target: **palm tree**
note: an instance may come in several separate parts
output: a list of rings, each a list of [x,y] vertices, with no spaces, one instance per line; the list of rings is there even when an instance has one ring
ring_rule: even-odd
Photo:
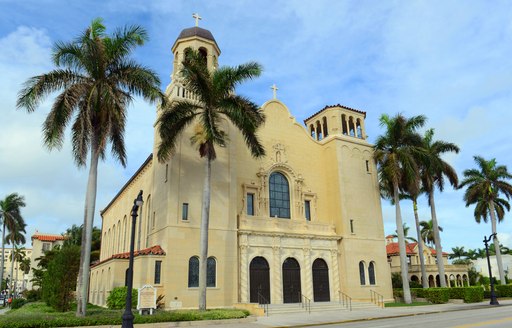
[[[226,118],[241,132],[252,156],[257,157],[265,156],[265,152],[256,135],[256,130],[264,121],[264,116],[258,106],[246,98],[235,94],[235,87],[244,81],[259,76],[261,71],[261,65],[252,62],[234,67],[224,67],[211,71],[198,51],[187,51],[181,72],[186,88],[195,94],[199,101],[183,100],[173,102],[164,107],[163,112],[157,121],[161,142],[158,149],[158,158],[161,163],[167,160],[175,153],[178,138],[187,126],[196,122],[194,134],[190,141],[198,147],[200,157],[205,159],[205,173],[202,200],[202,209],[200,235],[199,295],[199,310],[206,310],[206,279],[210,198],[211,178],[211,164],[216,158],[215,146],[224,146],[228,140],[226,132],[221,129],[222,120]]]
[[[24,256],[19,265],[20,271],[21,269],[24,274],[24,275],[28,275],[30,273],[31,267],[31,261],[29,257],[28,256],[27,258],[25,253],[23,253]],[[22,286],[22,290],[25,290],[26,286],[25,285],[25,278],[24,276]]]
[[[12,250],[10,259],[12,264],[11,269],[11,278],[12,276],[14,279],[13,273],[13,269],[14,271],[15,264],[19,264],[24,259],[25,255],[25,248],[23,247],[18,247],[17,245],[13,245],[13,249]],[[16,294],[18,282],[18,268],[16,268],[16,275],[14,280],[13,278],[13,286],[12,293],[16,298],[17,292]],[[22,234],[18,234],[18,238],[22,238],[23,241],[25,238]]]
[[[476,249],[470,249],[466,252],[465,256],[469,259],[472,260],[476,260],[478,257],[478,249],[474,250]]]
[[[437,261],[441,287],[447,287],[445,276],[444,264],[442,256],[442,252],[441,239],[438,224],[434,199],[434,194],[436,187],[442,192],[444,188],[445,178],[452,186],[456,187],[458,183],[458,179],[457,174],[454,168],[441,158],[442,155],[449,152],[459,153],[459,147],[455,144],[439,140],[433,142],[434,129],[427,130],[423,139],[423,147],[425,154],[425,159],[422,164],[421,172],[422,186],[428,196],[429,203],[431,210],[431,215],[433,226],[434,241],[435,245]]]
[[[409,228],[406,223],[403,223],[403,227],[404,237],[405,242],[407,243],[409,241],[416,242],[418,241],[414,238],[410,236],[408,236],[408,231],[410,230],[410,226]],[[395,231],[396,233],[391,236],[394,238],[398,238],[397,231]]]
[[[26,224],[21,221],[16,221],[12,226],[8,225],[7,228],[9,232],[6,237],[7,243],[12,245],[11,258],[10,256],[11,264],[11,271],[10,275],[11,279],[11,286],[12,286],[10,294],[16,296],[16,290],[17,276],[14,280],[14,271],[15,263],[21,259],[20,247],[19,249],[17,245],[27,243],[24,235],[25,231]]]
[[[46,96],[55,92],[59,92],[43,125],[43,137],[45,145],[50,149],[60,149],[63,143],[65,130],[70,120],[74,117],[74,122],[71,128],[72,136],[73,157],[79,167],[86,165],[87,157],[90,151],[90,164],[85,202],[84,225],[81,253],[79,277],[77,287],[77,316],[84,316],[86,312],[89,280],[90,249],[96,198],[98,161],[105,158],[108,143],[112,144],[110,152],[124,167],[126,163],[124,137],[127,109],[133,99],[133,95],[140,96],[152,103],[164,97],[159,89],[160,81],[155,72],[137,63],[129,57],[136,46],[142,45],[147,39],[147,32],[141,27],[135,25],[116,30],[111,36],[106,34],[102,19],[98,18],[76,39],[68,43],[56,42],[53,52],[53,62],[58,67],[48,73],[30,78],[19,93],[17,107],[33,112]]]
[[[427,221],[421,221],[420,223],[422,240],[427,244],[432,247],[435,243],[433,221],[431,220]],[[438,226],[439,231],[443,231],[442,227]]]
[[[412,302],[410,292],[408,280],[408,269],[404,236],[399,199],[400,188],[407,186],[408,190],[419,190],[418,180],[419,170],[417,163],[418,153],[421,153],[420,147],[422,142],[421,136],[415,131],[425,124],[426,118],[423,116],[417,116],[407,119],[403,115],[399,114],[392,118],[385,114],[380,117],[380,125],[386,128],[384,135],[379,136],[374,147],[374,158],[378,166],[378,171],[380,183],[388,186],[394,201],[396,213],[396,223],[399,247],[404,298],[405,302],[409,304]]]
[[[23,195],[22,197],[16,193],[11,193],[2,200],[0,200],[0,218],[2,221],[3,228],[2,229],[2,248],[0,268],[0,282],[2,282],[4,278],[5,248],[5,244],[6,240],[5,235],[6,229],[8,226],[12,226],[16,222],[23,221],[21,214],[21,208],[26,206]]]
[[[452,254],[449,255],[449,258],[452,259],[456,258],[460,259],[462,256],[466,256],[468,254],[464,251],[464,247],[455,247],[453,248],[452,249]]]
[[[488,161],[479,156],[475,156],[474,159],[479,169],[468,169],[463,172],[464,178],[459,187],[460,188],[467,186],[464,196],[464,200],[466,203],[466,208],[475,203],[474,217],[477,223],[480,223],[482,219],[487,223],[490,216],[491,220],[492,232],[494,235],[494,243],[501,284],[506,284],[498,238],[497,235],[497,222],[496,217],[500,223],[504,219],[505,209],[509,212],[510,208],[508,201],[512,195],[512,185],[506,181],[511,179],[512,175],[507,171],[507,167],[503,165],[497,165],[495,158]],[[501,194],[505,196],[506,200],[500,197]]]

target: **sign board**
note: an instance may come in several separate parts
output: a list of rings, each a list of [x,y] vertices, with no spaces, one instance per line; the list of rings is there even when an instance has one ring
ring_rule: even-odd
[[[150,285],[144,285],[143,287],[138,289],[138,297],[137,308],[138,310],[147,309],[156,309],[156,297],[157,299],[156,292],[157,294],[156,288]]]

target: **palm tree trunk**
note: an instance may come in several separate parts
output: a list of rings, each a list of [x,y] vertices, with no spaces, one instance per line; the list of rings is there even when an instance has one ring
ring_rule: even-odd
[[[11,280],[10,278],[11,290],[11,295],[14,295],[14,270],[15,256],[14,258],[15,245],[14,240],[10,241],[12,242],[11,261],[11,270],[10,274]],[[14,233],[12,232],[11,231],[11,235],[14,236]]]
[[[497,235],[497,223],[495,215],[495,210],[494,203],[492,200],[490,203],[490,213],[492,229],[492,233],[495,234],[493,239],[495,250],[497,263],[500,277],[500,283],[503,285],[507,284],[506,283],[505,275],[504,273],[500,247],[499,242]]]
[[[19,271],[17,267],[16,270],[16,274],[15,285],[14,290],[16,295],[17,288],[18,278],[18,271]]]
[[[429,194],[429,202],[431,209],[431,213],[434,232],[434,238],[436,254],[437,264],[438,268],[441,287],[446,287],[446,283],[444,266],[442,250],[439,229],[437,221],[435,206],[434,199],[434,191],[432,190]]]
[[[5,222],[5,216],[3,219],[2,239],[2,249],[1,258],[0,277],[0,287],[3,282],[4,276],[5,254],[5,231],[6,227]],[[8,289],[8,287],[6,284],[6,289]]]
[[[209,213],[210,209],[210,200],[211,194],[210,190],[211,186],[211,160],[207,157],[205,168],[205,177],[203,189],[202,211],[200,233],[200,250],[199,273],[199,310],[203,311],[206,310],[206,298],[207,266],[208,244]]]
[[[403,226],[399,201],[399,196],[398,183],[394,183],[394,198],[396,213],[396,222],[399,248],[401,268],[401,273],[403,289],[404,301],[407,304],[411,304],[412,302],[410,291],[408,273],[408,267],[406,249],[405,241],[404,236]]]
[[[92,237],[92,233],[97,189],[97,170],[99,158],[99,154],[97,150],[97,143],[96,138],[93,137],[91,151],[91,160],[87,188],[85,203],[84,224],[82,232],[82,240],[81,249],[80,266],[77,287],[77,309],[76,316],[85,316],[87,304],[88,295],[90,264],[90,258]]]
[[[423,243],[422,239],[421,234],[418,211],[416,199],[414,199],[413,202],[413,208],[414,212],[416,229],[417,235],[419,256],[420,260],[420,264],[422,275],[421,279],[423,288],[427,288],[429,287],[425,264],[423,248]]]

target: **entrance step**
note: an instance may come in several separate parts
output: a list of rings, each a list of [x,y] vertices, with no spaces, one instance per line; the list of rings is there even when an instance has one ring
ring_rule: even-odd
[[[302,307],[301,303],[288,303],[284,304],[268,304],[268,315],[280,314],[289,313],[302,313],[306,312],[306,309]],[[311,302],[311,312],[336,311],[344,310],[349,311],[347,307],[342,304],[338,302]],[[379,307],[371,302],[362,302],[352,301],[352,310],[374,309]]]

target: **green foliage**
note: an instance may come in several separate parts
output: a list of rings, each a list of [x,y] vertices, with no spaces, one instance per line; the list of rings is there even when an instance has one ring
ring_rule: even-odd
[[[432,303],[436,304],[440,304],[447,303],[450,297],[450,288],[428,288],[426,293],[427,297],[428,300]]]
[[[498,293],[499,291],[500,296],[503,297],[512,297],[512,285],[497,285],[495,288]]]
[[[393,288],[393,296],[396,300],[396,298],[401,299],[403,298],[403,290],[400,288]]]
[[[470,259],[457,259],[452,261],[452,264],[457,265],[468,265],[472,263]]]
[[[473,266],[468,271],[468,277],[470,286],[476,286],[478,282],[480,275]]]
[[[452,299],[464,299],[465,291],[465,289],[468,287],[451,287],[453,288],[449,288],[449,298]]]
[[[22,293],[27,302],[33,302],[37,301],[41,299],[41,290],[39,289],[36,290],[34,289],[30,290],[26,290]]]
[[[15,298],[17,299],[13,299],[11,305],[11,309],[17,309],[22,307],[26,302],[26,300],[22,298]]]
[[[397,272],[393,272],[391,276],[392,280],[392,288],[402,288],[403,285],[402,282],[401,274]]]
[[[410,280],[409,285],[411,289],[414,288],[422,288],[422,284],[419,282],[415,281],[411,281]]]
[[[126,305],[127,287],[115,287],[110,293],[107,299],[107,307],[110,309],[124,309]],[[138,293],[137,289],[132,289],[132,308],[136,308],[137,302]]]
[[[474,287],[465,287],[464,294],[464,302],[467,303],[472,303],[479,302],[483,301],[484,296],[484,292],[482,288],[478,286]]]
[[[427,293],[428,289],[420,288],[411,288],[411,294],[414,295],[419,298],[427,298]]]
[[[43,300],[58,311],[64,312],[70,309],[73,298],[72,293],[76,288],[77,277],[79,269],[80,251],[80,247],[75,245],[70,245],[64,247],[56,253],[52,260],[48,264],[48,270],[44,273],[43,284]]]
[[[11,311],[0,317],[0,328],[37,328],[86,326],[103,325],[107,326],[116,325],[121,325],[123,310],[111,310],[90,306],[87,317],[76,317],[74,312],[56,312],[51,308],[40,302],[30,303],[15,311]],[[153,316],[141,316],[137,313],[133,313],[135,317],[134,324],[166,322],[206,320],[246,318],[250,313],[244,310],[228,309],[213,309],[205,311],[188,310],[178,311],[157,311]]]

